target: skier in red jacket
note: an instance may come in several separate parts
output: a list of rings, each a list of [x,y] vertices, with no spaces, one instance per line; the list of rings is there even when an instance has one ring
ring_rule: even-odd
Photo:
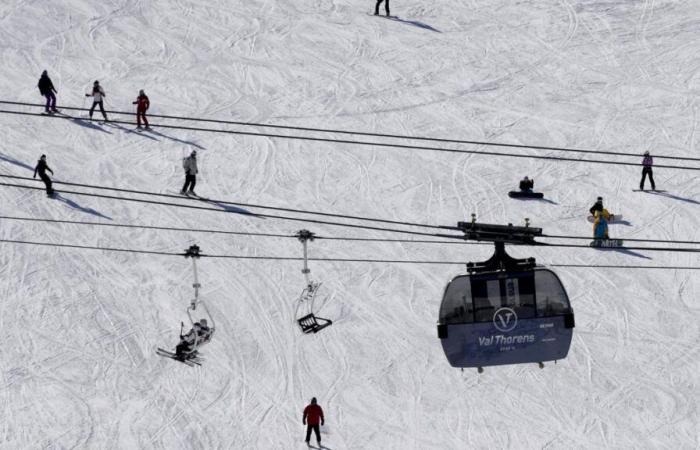
[[[144,124],[146,129],[149,130],[150,129],[149,124],[146,117],[146,112],[150,106],[150,102],[144,91],[145,90],[140,90],[136,101],[132,103],[137,105],[137,128],[141,130],[141,120],[143,119]]]
[[[307,425],[307,429],[305,442],[309,445],[312,429],[315,433],[318,445],[321,446],[321,440],[319,424],[324,426],[324,417],[322,408],[317,404],[317,400],[315,397],[311,399],[310,405],[306,406],[303,412],[303,424]]]

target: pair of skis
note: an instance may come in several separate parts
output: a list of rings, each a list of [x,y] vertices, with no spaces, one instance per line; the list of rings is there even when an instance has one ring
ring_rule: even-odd
[[[203,361],[200,357],[195,354],[191,356],[187,355],[184,357],[179,356],[175,353],[162,348],[158,347],[156,353],[160,356],[166,357],[183,363],[191,367],[197,366],[201,366]]]

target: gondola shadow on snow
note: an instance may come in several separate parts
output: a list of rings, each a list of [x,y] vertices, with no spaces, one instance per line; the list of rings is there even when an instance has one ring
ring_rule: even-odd
[[[172,141],[188,145],[190,145],[200,150],[207,150],[202,146],[192,141],[189,141],[173,137],[151,129],[151,130],[147,132],[161,137],[163,137],[161,138],[172,140]]]
[[[20,161],[5,155],[1,154],[0,155],[0,160],[3,161],[7,162],[20,167],[33,171],[35,169],[34,168]]]
[[[53,198],[66,204],[70,207],[77,210],[102,218],[109,220],[113,220],[112,218],[101,213],[91,208],[84,207],[72,200],[62,196],[60,193],[55,193]]]
[[[645,192],[655,195],[681,201],[684,202],[693,204],[700,205],[700,201],[695,200],[690,198],[680,197],[666,192],[662,192],[644,191]]]

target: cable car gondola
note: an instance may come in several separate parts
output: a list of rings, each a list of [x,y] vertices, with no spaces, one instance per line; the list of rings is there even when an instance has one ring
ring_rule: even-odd
[[[536,266],[534,258],[514,259],[505,252],[505,242],[518,243],[533,243],[535,236],[543,234],[538,228],[480,224],[460,222],[458,226],[465,234],[466,239],[484,240],[495,242],[495,253],[488,261],[467,264],[468,274],[458,276],[451,280],[445,289],[439,313],[438,334],[448,361],[454,367],[477,367],[480,373],[487,366],[528,363],[539,363],[542,368],[544,362],[566,358],[571,342],[574,325],[574,315],[565,288],[556,274],[548,269]]]

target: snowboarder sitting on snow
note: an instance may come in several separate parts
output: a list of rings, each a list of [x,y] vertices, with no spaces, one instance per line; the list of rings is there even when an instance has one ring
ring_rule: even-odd
[[[48,75],[45,69],[42,74],[38,83],[38,87],[42,96],[46,97],[46,113],[57,112],[56,105],[56,98],[54,93],[58,93]]]
[[[48,170],[52,175],[54,174],[51,168],[47,165],[46,160],[46,155],[41,155],[41,156],[35,168],[33,178],[36,178],[37,172],[44,183],[46,187],[46,194],[51,197],[54,193],[54,190],[52,188],[52,183],[50,178],[46,173]]]
[[[150,102],[144,91],[145,90],[140,90],[136,101],[131,104],[137,104],[137,128],[141,130],[141,120],[143,120],[146,130],[150,130],[149,124],[146,117],[146,112],[150,106]]]
[[[606,216],[602,211],[596,211],[594,217],[595,215],[595,221],[593,227],[593,236],[595,240],[605,240],[609,239],[608,230],[608,224]]]
[[[103,89],[99,84],[99,81],[95,81],[93,87],[92,92],[84,95],[87,97],[93,97],[93,104],[89,112],[89,116],[91,120],[92,118],[95,108],[98,104],[105,121],[108,121],[104,108],[103,100],[106,95]]]
[[[520,191],[523,192],[531,193],[534,186],[534,180],[530,180],[526,175],[520,182],[519,187]]]
[[[208,342],[212,335],[213,329],[209,328],[206,319],[201,319],[200,321],[195,323],[192,329],[186,334],[180,336],[181,341],[176,347],[176,355],[179,357],[184,357],[188,354],[192,353],[195,349],[195,345],[200,346]]]

